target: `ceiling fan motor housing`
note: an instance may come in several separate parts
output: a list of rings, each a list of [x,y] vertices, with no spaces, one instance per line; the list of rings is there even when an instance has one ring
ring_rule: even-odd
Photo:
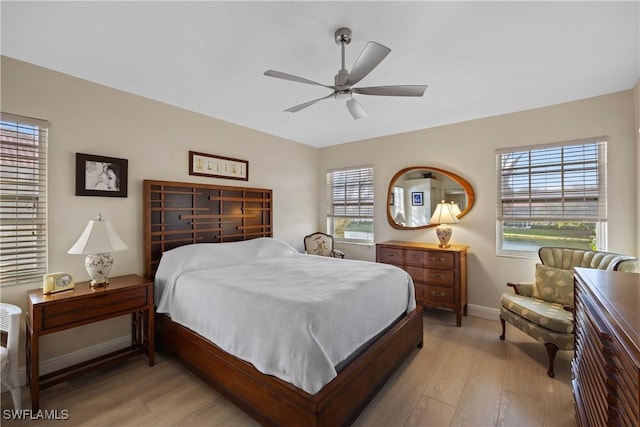
[[[349,76],[349,72],[345,69],[342,69],[337,72],[339,73],[335,75],[335,82],[336,90],[340,91],[338,90],[346,89],[346,82]]]

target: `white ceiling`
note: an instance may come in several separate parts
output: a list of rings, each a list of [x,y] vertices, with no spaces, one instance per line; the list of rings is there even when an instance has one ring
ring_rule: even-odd
[[[131,2],[1,2],[1,54],[312,146],[321,147],[539,107],[630,89],[640,78],[640,2],[477,2],[370,2],[275,2],[153,1]],[[348,70],[370,39],[391,48],[391,54],[357,86],[429,84],[424,98],[404,98],[355,95],[370,117],[354,121],[342,101],[328,99],[294,114],[282,110],[331,93],[328,89],[264,76],[264,70],[273,69],[330,85],[340,66],[340,48],[334,41],[334,32],[343,25],[352,29],[353,40],[346,50],[346,66]]]

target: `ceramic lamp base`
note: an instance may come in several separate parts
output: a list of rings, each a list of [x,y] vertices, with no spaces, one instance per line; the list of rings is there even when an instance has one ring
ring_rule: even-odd
[[[440,242],[439,247],[442,248],[449,248],[450,246],[449,242],[451,238],[452,234],[452,227],[447,224],[442,224],[436,227],[436,232],[439,242]]]
[[[91,254],[86,256],[85,263],[85,267],[89,275],[92,279],[90,282],[92,288],[104,286],[108,285],[108,275],[113,264],[113,256],[109,253],[103,253],[101,254]]]

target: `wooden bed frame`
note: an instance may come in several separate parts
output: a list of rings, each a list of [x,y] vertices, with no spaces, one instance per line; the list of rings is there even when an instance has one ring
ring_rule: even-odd
[[[422,308],[418,307],[403,317],[348,365],[317,394],[311,395],[273,376],[262,374],[250,364],[227,353],[206,339],[162,314],[156,314],[156,342],[160,348],[175,356],[188,368],[262,424],[277,426],[339,426],[351,424],[406,357],[423,343],[423,327]],[[272,235],[272,190],[174,182],[144,180],[144,210],[145,276],[152,279],[163,251],[182,245],[192,243],[237,241]]]

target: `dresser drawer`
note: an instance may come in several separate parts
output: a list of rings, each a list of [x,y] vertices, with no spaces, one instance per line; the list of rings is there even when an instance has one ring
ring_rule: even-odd
[[[410,266],[403,266],[404,270],[411,276],[414,282],[414,283],[419,282],[425,282],[426,272],[425,268]]]
[[[427,303],[432,302],[436,304],[442,303],[451,304],[455,304],[455,293],[453,288],[440,287],[436,286],[425,285],[421,285],[421,292],[423,300],[427,301]]]
[[[403,256],[403,250],[398,248],[380,247],[378,250],[378,261],[380,262],[398,265],[402,265],[404,263]]]
[[[424,269],[424,282],[435,285],[451,287],[455,286],[454,276],[454,272],[450,270],[428,269]]]
[[[429,267],[448,269],[454,268],[455,262],[455,256],[453,253],[441,252],[437,252],[433,251],[425,254],[424,259],[424,266]]]
[[[44,306],[42,311],[43,315],[42,321],[43,329],[48,329],[57,327],[72,323],[76,323],[86,321],[116,312],[129,310],[138,307],[143,307],[147,305],[147,291],[148,287],[138,287],[128,290],[92,295],[91,299],[81,298],[72,301],[68,301],[63,304],[52,304]]]
[[[424,259],[426,254],[424,251],[412,250],[404,250],[404,260],[405,264],[417,266],[424,266],[425,264]]]

